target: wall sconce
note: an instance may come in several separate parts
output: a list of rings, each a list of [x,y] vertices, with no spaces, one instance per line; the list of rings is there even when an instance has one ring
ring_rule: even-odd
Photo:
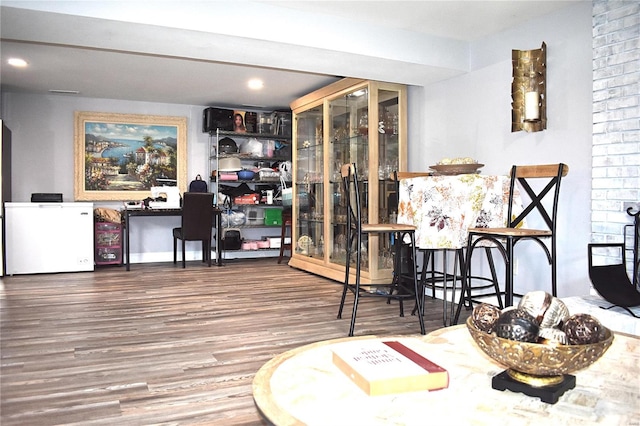
[[[543,41],[541,49],[531,50],[512,50],[512,65],[513,69],[512,92],[512,132],[523,130],[529,132],[536,132],[546,129],[546,45]]]

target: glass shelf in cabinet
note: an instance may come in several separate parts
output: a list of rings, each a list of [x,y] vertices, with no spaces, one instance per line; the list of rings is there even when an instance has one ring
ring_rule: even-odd
[[[296,185],[300,187],[302,187],[306,185],[313,185],[315,186],[322,185],[326,183],[321,180],[313,180],[312,178],[308,178],[304,179],[303,177],[303,180],[300,180],[296,181]],[[316,172],[312,172],[310,173],[314,173]]]
[[[301,143],[297,146],[297,150],[300,151],[305,150],[309,150],[313,148],[321,148],[323,144],[322,145],[322,141],[312,142],[314,143],[307,141],[309,140],[305,140],[305,141]]]
[[[298,221],[303,222],[301,221],[308,222],[324,222],[324,217],[322,216],[317,216],[313,217],[305,216],[304,214],[300,214],[298,217]]]
[[[359,144],[368,145],[368,135],[354,135],[337,139],[335,138],[330,142],[335,145],[340,145],[349,146],[353,144]]]

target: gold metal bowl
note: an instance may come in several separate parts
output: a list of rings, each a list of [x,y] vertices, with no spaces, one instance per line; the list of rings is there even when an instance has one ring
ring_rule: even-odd
[[[604,339],[596,343],[580,345],[561,345],[520,342],[498,337],[494,334],[488,334],[475,326],[470,316],[465,323],[473,339],[484,353],[497,362],[509,368],[508,372],[510,376],[516,380],[536,386],[545,386],[562,380],[562,376],[582,369],[587,367],[596,361],[606,352],[613,342],[613,333],[608,329],[604,328]]]
[[[438,173],[436,174],[445,175],[453,175],[468,174],[477,173],[479,169],[483,167],[485,164],[475,163],[466,163],[462,164],[439,164],[428,167],[434,170]]]

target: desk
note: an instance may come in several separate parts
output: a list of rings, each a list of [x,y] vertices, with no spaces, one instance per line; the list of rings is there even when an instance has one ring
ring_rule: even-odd
[[[612,345],[602,358],[586,369],[575,373],[577,383],[575,388],[566,392],[556,404],[551,405],[525,395],[508,391],[501,392],[491,388],[491,377],[505,369],[489,358],[478,348],[464,325],[440,329],[425,336],[410,337],[425,343],[428,348],[427,358],[448,370],[451,381],[447,389],[430,392],[425,391],[382,396],[369,397],[332,363],[331,345],[349,339],[337,339],[312,344],[283,353],[266,363],[257,373],[253,382],[253,395],[257,406],[268,420],[276,425],[402,425],[449,424],[464,425],[535,425],[546,424],[561,425],[590,424],[625,425],[637,424],[639,414],[640,339],[630,336],[616,334]],[[386,337],[401,341],[409,337]]]
[[[123,217],[124,225],[125,260],[126,270],[130,272],[130,240],[129,242],[131,217],[149,217],[172,216],[181,216],[183,210],[174,208],[170,209],[139,209],[129,209],[125,207],[121,212]],[[221,234],[217,231],[221,229],[221,210],[217,208],[214,208],[214,222],[216,230],[216,263],[218,266],[222,265],[221,254],[220,250],[221,244]],[[167,235],[171,235],[171,231],[169,230]]]

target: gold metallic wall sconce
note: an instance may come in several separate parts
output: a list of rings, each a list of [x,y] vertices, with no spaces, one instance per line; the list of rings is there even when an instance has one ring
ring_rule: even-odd
[[[547,121],[546,112],[546,45],[543,41],[541,49],[531,50],[512,50],[512,65],[513,69],[512,92],[512,132],[520,131],[535,132],[545,130]]]

